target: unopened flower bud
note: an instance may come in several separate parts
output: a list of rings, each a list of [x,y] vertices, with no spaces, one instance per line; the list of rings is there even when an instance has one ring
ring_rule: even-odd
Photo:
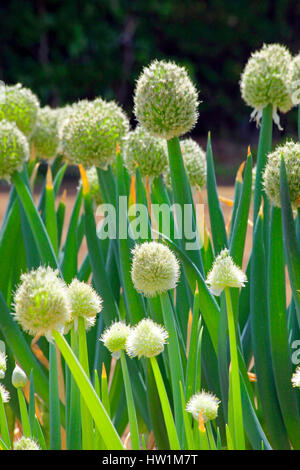
[[[28,380],[26,373],[16,364],[12,374],[12,385],[16,388],[24,388]]]

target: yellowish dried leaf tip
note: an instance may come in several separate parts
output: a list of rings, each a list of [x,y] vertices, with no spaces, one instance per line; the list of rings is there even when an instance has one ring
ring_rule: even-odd
[[[80,164],[78,165],[81,177],[83,190],[83,194],[86,195],[90,192],[89,184],[85,169],[84,168],[82,165],[83,164]]]

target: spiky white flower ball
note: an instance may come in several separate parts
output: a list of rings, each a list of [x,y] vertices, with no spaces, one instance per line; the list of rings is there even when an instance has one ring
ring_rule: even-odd
[[[21,274],[21,282],[15,294],[14,299],[15,313],[13,313],[14,317],[25,331],[34,336],[40,333],[44,334],[50,341],[53,329],[63,332],[65,324],[70,321],[71,315],[71,310],[67,287],[63,280],[58,277],[58,271],[50,268],[40,266],[39,268],[28,273]]]
[[[53,109],[48,106],[44,106],[46,107],[39,109],[36,126],[31,138],[31,142],[33,143],[35,151],[39,157],[43,158],[50,159],[56,156],[59,150],[60,140],[59,135],[58,116],[59,112],[57,109]]]
[[[0,101],[0,120],[6,120],[11,122],[15,122],[17,126],[25,136],[30,137],[35,128],[39,106],[39,101],[35,94],[33,94],[31,90],[24,87],[20,84],[17,84],[12,86],[5,85],[5,96]]]
[[[230,255],[228,249],[223,249],[220,253],[216,258],[213,264],[211,271],[208,273],[206,282],[209,286],[211,292],[215,295],[220,295],[224,288],[227,287],[239,288],[244,286],[247,281],[247,278],[243,271],[234,263]]]
[[[199,416],[202,411],[202,418],[204,423],[210,420],[216,419],[218,412],[218,407],[220,402],[217,397],[208,392],[202,391],[192,396],[186,406],[186,410],[192,414],[195,420],[199,421]]]
[[[106,169],[109,164],[112,163],[116,155],[117,143],[122,148],[124,138],[129,129],[129,122],[127,117],[121,108],[114,101],[106,102],[99,98],[92,102],[84,101],[80,102],[73,106],[68,117],[64,122],[61,129],[61,140],[62,150],[66,158],[72,162],[77,164],[81,164],[86,168],[94,166]]]
[[[5,377],[6,367],[7,367],[6,363],[7,357],[5,353],[1,351],[0,352],[0,379],[3,379]]]
[[[168,337],[168,332],[160,325],[154,322],[150,319],[147,318],[142,320],[133,328],[131,330],[128,336],[126,344],[126,351],[130,357],[140,357],[144,356],[148,358],[156,356],[162,352],[167,341]]]
[[[205,151],[201,148],[197,142],[190,138],[179,141],[182,153],[185,169],[191,186],[194,190],[198,189],[202,189],[206,184],[206,155]],[[170,172],[168,171],[166,175],[166,184],[171,187],[172,186]]]
[[[288,76],[290,64],[292,58],[290,53],[285,46],[277,44],[264,44],[262,49],[253,53],[248,61],[242,74],[240,84],[242,96],[246,103],[254,109],[251,117],[259,123],[262,115],[262,111],[269,103],[273,108],[273,118],[275,123],[280,127],[277,109],[284,113],[290,110],[293,105],[288,87]]]
[[[136,167],[139,168],[142,177],[147,177],[154,178],[165,172],[168,166],[167,148],[166,145],[165,140],[152,136],[142,127],[138,126],[134,131],[128,133],[124,145],[124,162],[127,169],[130,174],[135,174]]]
[[[74,323],[77,329],[78,318],[83,317],[85,321],[86,328],[89,328],[95,324],[96,316],[102,309],[102,299],[97,293],[88,283],[82,282],[77,279],[73,279],[71,283],[68,288],[68,293],[70,301],[71,313],[71,320],[66,325],[66,332]]]
[[[287,179],[289,190],[291,204],[295,209],[300,206],[300,143],[291,141],[279,146],[272,152],[267,155],[267,163],[263,175],[263,181],[264,189],[268,197],[274,206],[281,207],[280,188],[280,176],[281,156],[283,156],[286,168]]]
[[[288,83],[289,93],[290,93],[293,104],[296,105],[300,104],[300,54],[299,54],[295,57],[294,57],[290,65],[288,79]]]
[[[3,403],[8,403],[10,399],[10,395],[8,391],[6,389],[1,383],[0,386],[0,395]]]
[[[115,322],[108,328],[104,331],[100,339],[103,343],[106,348],[111,352],[113,357],[120,358],[121,351],[125,349],[127,339],[129,334],[131,330],[131,327],[123,322]]]
[[[24,388],[28,380],[27,376],[23,369],[16,364],[12,374],[12,385],[16,388]]]
[[[24,162],[28,160],[30,155],[29,146],[27,139],[17,127],[15,123],[2,120],[0,123],[0,179],[4,179],[9,181],[14,172],[22,170]]]
[[[195,126],[198,116],[198,94],[187,73],[186,69],[175,64],[175,63],[156,60],[144,69],[137,82],[134,98],[134,111],[139,124],[147,130],[152,136],[168,139],[185,134]]]
[[[147,297],[153,297],[176,287],[180,273],[179,264],[175,256],[168,247],[158,242],[153,241],[151,242],[146,242],[135,247],[132,252],[133,256],[131,274],[132,279],[135,289]]]
[[[18,451],[22,450],[29,451],[41,450],[39,446],[33,439],[26,437],[22,436],[22,437],[13,443],[14,450]]]
[[[295,371],[293,375],[292,374],[292,378],[291,380],[294,388],[295,387],[300,387],[300,366],[298,366]]]

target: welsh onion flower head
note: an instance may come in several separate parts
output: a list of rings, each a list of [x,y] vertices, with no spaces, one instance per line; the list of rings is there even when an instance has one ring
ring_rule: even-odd
[[[154,178],[165,172],[168,166],[167,148],[166,145],[165,140],[150,135],[145,129],[138,125],[135,130],[127,134],[124,144],[124,162],[126,167],[130,174],[135,174],[136,167],[139,168],[142,177],[147,177]]]
[[[151,319],[145,318],[138,323],[134,328],[132,328],[128,336],[126,344],[126,351],[130,357],[140,357],[144,356],[148,358],[156,356],[163,352],[164,348],[168,338],[168,332],[160,325],[152,321]]]
[[[39,106],[39,101],[35,94],[29,89],[24,87],[20,84],[9,86],[5,84],[5,92],[0,101],[0,120],[6,120],[15,123],[22,133],[28,137],[30,137],[35,128]]]
[[[198,189],[202,189],[206,184],[206,154],[196,141],[190,138],[180,140],[180,144],[185,168],[191,186],[194,190]],[[168,186],[171,186],[171,178],[169,170],[166,175],[166,182]]]
[[[0,178],[9,181],[14,172],[22,169],[24,162],[28,160],[30,155],[29,146],[27,139],[18,128],[15,123],[4,120],[0,121]]]
[[[7,357],[5,353],[6,352],[0,351],[0,379],[3,379],[5,376],[6,369],[7,365],[6,363]]]
[[[283,156],[286,168],[287,179],[292,207],[295,209],[300,206],[300,143],[298,142],[289,141],[284,144],[279,146],[272,152],[268,154],[266,166],[263,175],[263,179],[264,189],[268,197],[274,206],[281,207],[280,188],[280,176],[281,156]]]
[[[176,287],[180,273],[179,264],[175,256],[168,247],[158,242],[153,241],[151,242],[146,242],[135,247],[132,252],[133,256],[131,274],[132,279],[135,289],[147,297],[154,297]]]
[[[263,109],[270,104],[273,108],[273,119],[280,129],[279,117],[277,113],[277,109],[284,113],[290,110],[293,105],[288,87],[288,76],[290,64],[292,58],[290,53],[285,46],[277,44],[264,44],[262,49],[253,53],[248,61],[242,74],[240,84],[242,97],[246,103],[254,109],[250,117],[259,124],[262,114]]]
[[[293,385],[293,387],[300,387],[300,366],[298,366],[295,371],[293,375],[291,380]]]
[[[124,138],[129,129],[129,122],[127,117],[121,108],[114,101],[106,102],[99,97],[93,101],[84,100],[73,105],[68,117],[64,120],[60,131],[62,150],[66,158],[73,163],[80,164],[87,168],[94,166],[106,169],[109,164],[112,163],[116,155],[117,144],[122,148]]]
[[[190,79],[185,68],[177,65],[175,63],[155,60],[149,66],[145,68],[137,81],[134,99],[134,111],[139,124],[147,130],[152,136],[169,139],[183,135],[192,129],[195,125],[198,117],[198,113],[197,109],[199,104],[197,91]]]
[[[13,448],[17,451],[23,450],[27,451],[38,450],[36,451],[41,450],[39,446],[33,439],[26,437],[22,436],[21,438],[14,442]]]
[[[84,318],[86,328],[89,328],[94,325],[96,319],[96,315],[102,310],[102,300],[96,292],[91,286],[84,282],[82,282],[77,279],[73,279],[71,283],[68,288],[68,294],[70,302],[71,313],[71,317],[69,322],[65,325],[65,332],[74,324],[77,329],[78,320],[79,316]]]
[[[48,106],[44,106],[46,107],[40,109],[38,113],[37,122],[35,129],[31,138],[35,150],[39,157],[50,159],[56,156],[59,150],[59,146],[60,142],[59,134],[58,117],[59,112],[57,109],[53,109]]]
[[[129,334],[131,330],[131,327],[123,322],[115,322],[108,328],[104,331],[100,339],[103,343],[106,348],[111,352],[113,357],[119,358],[122,350],[125,350],[126,342]]]
[[[239,288],[244,286],[247,281],[247,278],[243,271],[234,263],[230,255],[228,249],[223,249],[220,253],[216,258],[213,264],[211,271],[208,273],[206,282],[209,286],[211,292],[215,295],[220,295],[224,288],[228,287]]]
[[[208,392],[202,391],[192,396],[186,406],[186,410],[191,413],[196,420],[199,421],[199,416],[202,412],[202,418],[204,423],[210,420],[216,419],[218,412],[218,407],[220,403],[217,397]]]
[[[37,269],[21,275],[21,282],[14,296],[14,304],[15,310],[14,317],[25,331],[32,335],[44,334],[48,340],[51,340],[53,330],[63,332],[65,324],[71,320],[71,310],[67,287],[63,280],[58,277],[58,271],[48,267],[41,266]]]
[[[3,403],[8,403],[10,399],[10,395],[8,391],[6,389],[1,383],[0,386],[0,395]]]
[[[24,388],[28,380],[27,376],[23,369],[22,369],[16,364],[12,374],[12,385],[16,388]]]
[[[300,104],[300,54],[298,54],[298,55],[294,57],[290,65],[288,79],[288,86],[292,101],[294,105],[296,105]]]

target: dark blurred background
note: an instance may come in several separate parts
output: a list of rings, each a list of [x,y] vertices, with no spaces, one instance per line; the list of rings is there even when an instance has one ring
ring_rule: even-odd
[[[233,171],[245,156],[248,144],[257,145],[257,130],[254,123],[249,123],[250,110],[241,99],[239,85],[240,75],[251,52],[261,47],[263,43],[277,42],[285,44],[293,54],[299,53],[300,0],[256,0],[248,1],[226,0],[85,0],[47,0],[25,1],[10,0],[0,4],[0,78],[8,84],[19,82],[30,88],[39,96],[42,105],[59,106],[83,98],[92,98],[99,95],[107,99],[116,99],[126,110],[134,122],[132,98],[135,82],[143,67],[156,58],[171,59],[186,67],[199,90],[201,100],[199,121],[192,135],[204,145],[208,130],[212,131],[218,175],[226,181],[233,178]],[[275,131],[275,137],[285,137],[296,134],[296,111],[292,110],[287,116],[280,115],[285,132]]]

